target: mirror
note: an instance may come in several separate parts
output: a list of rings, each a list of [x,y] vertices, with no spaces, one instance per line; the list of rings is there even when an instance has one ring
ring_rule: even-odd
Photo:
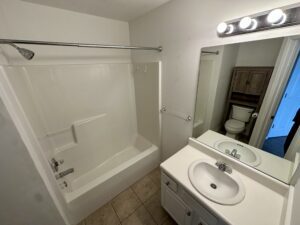
[[[284,182],[289,183],[292,175],[299,163],[298,155],[300,150],[295,143],[299,143],[300,135],[298,128],[300,124],[300,68],[299,45],[297,38],[287,37],[210,47],[201,49],[201,53],[198,84],[193,127],[193,137],[199,141],[229,156]]]

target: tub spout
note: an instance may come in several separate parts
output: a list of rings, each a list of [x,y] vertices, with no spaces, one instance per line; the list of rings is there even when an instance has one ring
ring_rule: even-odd
[[[59,173],[55,176],[57,180],[58,179],[63,178],[65,176],[69,174],[74,172],[74,168],[69,168],[71,169],[68,169]]]

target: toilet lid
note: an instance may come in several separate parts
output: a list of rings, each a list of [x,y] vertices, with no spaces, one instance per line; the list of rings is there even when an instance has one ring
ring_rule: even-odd
[[[226,122],[226,126],[230,127],[234,129],[241,129],[245,127],[245,123],[237,120],[231,119]]]

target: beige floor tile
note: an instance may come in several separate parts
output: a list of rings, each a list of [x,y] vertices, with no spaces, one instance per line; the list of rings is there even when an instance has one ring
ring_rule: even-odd
[[[156,185],[160,187],[161,183],[161,172],[159,167],[155,169],[149,173],[149,176]]]
[[[85,223],[87,225],[119,225],[120,223],[120,222],[115,212],[110,203],[107,204],[97,210],[89,216],[86,218]]]
[[[130,215],[141,205],[141,201],[139,199],[130,187],[128,189],[119,194],[119,195],[112,200],[112,205],[116,212],[118,216],[121,221],[128,217]]]
[[[145,202],[145,206],[147,210],[152,216],[157,224],[160,225],[167,220],[168,216],[168,215],[161,205],[161,198],[160,191],[159,191],[155,194]]]
[[[152,180],[149,175],[147,175],[133,185],[132,184],[132,188],[142,202],[145,202],[147,200],[159,190],[159,186],[156,185]]]
[[[150,214],[147,211],[144,206],[141,206],[130,216],[122,222],[122,225],[156,225]]]

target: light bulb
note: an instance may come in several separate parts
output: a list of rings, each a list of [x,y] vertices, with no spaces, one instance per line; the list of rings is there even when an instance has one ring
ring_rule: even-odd
[[[257,22],[256,20],[249,17],[244,17],[239,23],[239,27],[244,30],[253,30],[257,28]]]
[[[220,23],[217,27],[217,31],[220,35],[221,34],[225,33],[228,27],[228,25],[224,22]]]
[[[286,21],[287,15],[282,11],[284,10],[279,9],[275,9],[273,10],[268,14],[267,19],[268,23],[272,24],[273,25],[278,25],[282,24]]]
[[[223,22],[221,23],[217,26],[217,32],[220,34],[225,34],[223,33],[227,34],[231,34],[234,30],[234,26],[231,24],[228,25],[227,23]]]

